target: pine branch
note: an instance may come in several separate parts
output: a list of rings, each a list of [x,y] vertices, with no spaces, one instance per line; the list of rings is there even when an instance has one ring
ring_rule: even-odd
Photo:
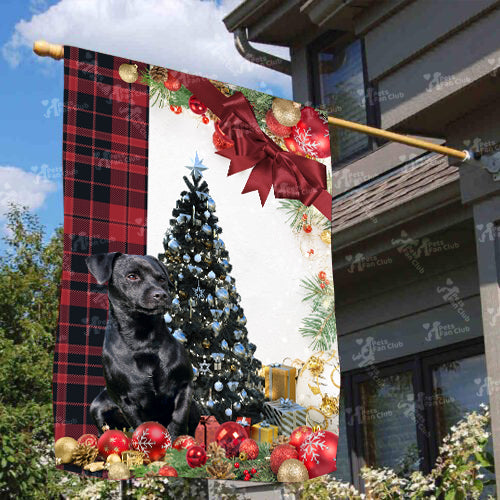
[[[318,308],[312,311],[310,315],[303,319],[303,323],[299,331],[304,337],[311,338],[311,342],[310,347],[314,350],[327,350],[331,349],[336,338],[336,327],[334,310],[333,305],[328,309]]]
[[[317,226],[322,230],[329,229],[331,225],[330,221],[313,206],[307,207],[300,200],[288,199],[279,200],[279,209],[284,211],[288,216],[287,223],[289,223],[292,229],[297,232],[301,231],[305,222],[303,216],[307,214],[307,223]]]
[[[174,92],[167,89],[162,81],[158,82],[151,77],[149,70],[144,70],[141,75],[141,82],[149,86],[150,92],[150,98],[152,102],[152,106],[158,105],[158,107],[162,108],[169,105],[180,106],[186,108],[189,106],[189,99],[192,94],[184,85],[179,90]]]

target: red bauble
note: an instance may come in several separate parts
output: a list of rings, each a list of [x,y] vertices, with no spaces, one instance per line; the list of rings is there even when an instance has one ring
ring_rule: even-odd
[[[235,143],[229,139],[229,137],[224,134],[219,127],[218,122],[214,122],[215,131],[213,135],[213,143],[217,151],[220,151],[232,147]]]
[[[172,477],[178,477],[178,475],[177,471],[174,467],[165,465],[166,466],[162,466],[157,473],[161,476]]]
[[[92,434],[84,434],[77,439],[78,444],[81,444],[97,448],[98,446],[98,438],[96,435]]]
[[[207,108],[196,96],[192,95],[189,99],[189,106],[190,108],[195,114],[202,115],[207,111]]]
[[[331,155],[330,148],[328,122],[322,118],[316,110],[311,107],[306,107],[301,110],[301,120],[293,127],[291,136],[295,141],[299,149],[305,154],[315,158],[324,158]]]
[[[170,105],[170,110],[176,114],[178,114],[182,113],[182,107],[180,106]]]
[[[301,446],[303,442],[309,435],[313,433],[312,428],[308,426],[304,425],[294,429],[290,436],[289,444],[295,447],[299,452]]]
[[[171,91],[179,91],[182,85],[180,81],[176,78],[172,76],[171,76],[169,72],[168,75],[167,80],[164,81],[164,87]]]
[[[250,438],[247,438],[242,441],[240,445],[239,452],[244,452],[246,453],[249,460],[254,460],[258,457],[259,453],[259,449],[258,445],[256,441]]]
[[[302,151],[296,141],[291,137],[288,137],[284,139],[285,145],[290,152],[297,154],[297,155],[304,156],[303,152]]]
[[[284,461],[288,459],[299,459],[299,454],[295,447],[288,444],[283,444],[275,447],[271,454],[270,459],[270,467],[274,474],[278,473],[279,468]]]
[[[144,454],[149,460],[154,461],[160,460],[166,453],[167,449],[171,448],[171,438],[167,429],[162,425],[156,422],[146,422],[137,427],[132,436],[132,445],[134,449],[143,452]]]
[[[271,109],[270,108],[266,114],[266,124],[269,130],[275,135],[279,137],[287,137],[291,135],[292,128],[281,124],[275,117]]]
[[[106,458],[111,454],[115,453],[120,454],[123,452],[128,450],[130,445],[130,441],[128,437],[121,431],[117,430],[106,430],[100,437],[97,444],[100,455],[104,458]]]
[[[243,426],[234,422],[224,422],[219,428],[215,437],[217,444],[226,450],[226,457],[231,458],[237,456],[239,453],[241,444],[247,437],[247,433]]]
[[[310,224],[306,224],[302,226],[304,227],[303,228],[304,232],[309,233],[313,232],[312,231],[312,226]]]
[[[205,124],[208,124],[210,120],[207,116],[204,115],[202,118],[202,122]]]
[[[331,432],[322,430],[310,434],[303,442],[300,448],[299,458],[304,464],[308,471],[310,479],[336,471],[336,456],[337,452],[338,436]]]
[[[187,449],[191,446],[196,445],[198,444],[195,439],[191,436],[187,435],[181,435],[175,439],[172,445],[173,448],[177,450]]]
[[[188,464],[191,468],[202,467],[207,461],[207,454],[204,448],[198,445],[195,445],[188,448],[186,454],[186,460]]]

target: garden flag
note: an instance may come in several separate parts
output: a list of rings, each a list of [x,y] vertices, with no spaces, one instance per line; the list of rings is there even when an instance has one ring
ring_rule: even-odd
[[[56,463],[67,470],[112,479],[125,479],[155,472],[159,475],[258,481],[299,481],[336,471],[340,377],[337,349],[331,257],[331,167],[327,116],[323,111],[234,85],[77,48],[65,47],[63,168],[64,182],[64,251],[59,320],[53,382]]]

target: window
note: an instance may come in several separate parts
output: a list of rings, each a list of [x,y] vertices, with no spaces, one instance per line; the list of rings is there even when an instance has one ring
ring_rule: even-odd
[[[421,353],[402,359],[343,374],[341,403],[339,419],[340,427],[340,439],[337,460],[337,473],[331,474],[340,480],[352,482],[356,487],[360,488],[359,471],[364,465],[393,468],[398,474],[407,475],[419,469],[426,473],[430,471],[435,462],[442,439],[459,420],[468,412],[478,408],[481,403],[489,404],[483,339],[476,339],[455,346]]]
[[[313,97],[316,105],[324,107],[329,110],[329,114],[344,119],[362,124],[375,125],[376,110],[372,92],[367,89],[363,44],[361,40],[350,40],[334,32],[323,37],[310,47],[310,52],[313,76]],[[373,148],[376,143],[374,139],[369,136],[337,127],[330,127],[330,134],[333,164],[352,159]]]

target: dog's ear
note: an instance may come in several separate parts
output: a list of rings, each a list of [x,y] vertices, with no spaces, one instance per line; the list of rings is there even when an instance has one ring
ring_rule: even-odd
[[[92,255],[86,258],[86,262],[89,272],[93,275],[97,282],[101,285],[105,283],[110,279],[112,274],[114,261],[118,256],[123,255],[119,252],[111,252],[113,253],[98,254]]]
[[[166,266],[158,259],[157,259],[160,266],[165,273],[167,278],[169,285],[173,287],[173,284],[170,279],[169,276],[168,270]]]

